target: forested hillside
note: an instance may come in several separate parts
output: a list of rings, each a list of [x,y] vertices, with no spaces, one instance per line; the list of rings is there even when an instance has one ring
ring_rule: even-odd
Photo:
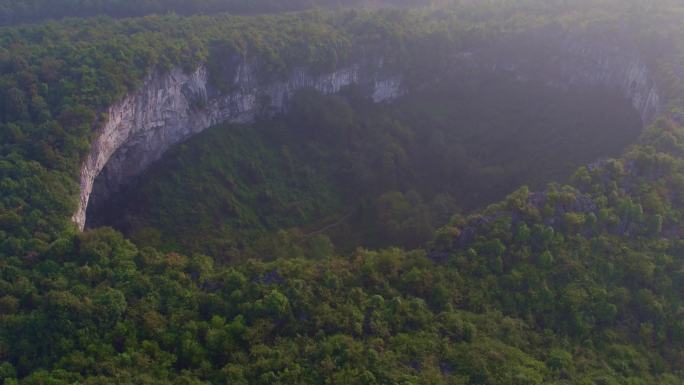
[[[0,380],[6,384],[591,384],[680,384],[684,382],[684,92],[681,81],[684,7],[676,1],[466,1],[422,10],[337,10],[255,16],[218,15],[74,18],[0,29]],[[80,233],[72,220],[79,194],[79,168],[111,105],[140,87],[150,75],[181,67],[189,72],[203,64],[211,71],[221,67],[228,52],[253,59],[262,80],[279,79],[301,66],[315,73],[339,68],[372,54],[383,58],[383,65],[403,75],[410,91],[389,103],[374,104],[355,86],[328,97],[305,89],[295,95],[286,113],[260,116],[254,123],[218,125],[172,149],[117,200],[104,202],[90,229]],[[468,56],[484,45],[518,49],[513,43],[547,31],[573,32],[590,39],[631,43],[652,72],[664,104],[659,119],[639,132],[639,115],[615,89],[577,88],[532,81],[492,67],[449,72],[455,52]],[[105,13],[114,17],[161,13],[211,13],[233,1],[164,3],[130,2],[0,2],[2,22]],[[299,3],[273,3],[245,13],[300,9]]]

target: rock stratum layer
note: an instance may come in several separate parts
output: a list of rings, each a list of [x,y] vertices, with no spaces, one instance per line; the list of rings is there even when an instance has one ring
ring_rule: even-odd
[[[90,152],[83,163],[80,174],[80,202],[72,220],[83,230],[86,223],[86,211],[93,192],[98,193],[98,201],[105,200],[138,175],[172,146],[214,125],[226,122],[248,123],[261,113],[276,113],[284,110],[290,97],[299,89],[312,88],[326,94],[336,93],[346,86],[356,83],[366,88],[375,102],[389,101],[410,90],[398,70],[391,76],[379,60],[372,65],[350,65],[329,73],[314,74],[304,69],[294,69],[288,79],[265,83],[258,78],[255,67],[242,59],[239,64],[226,69],[232,83],[226,92],[219,92],[212,84],[206,66],[201,66],[189,74],[177,68],[167,73],[151,75],[140,89],[109,108],[107,121],[99,130]],[[557,87],[575,87],[598,86],[614,88],[627,98],[639,113],[644,124],[650,123],[660,112],[664,103],[655,81],[653,72],[637,51],[612,44],[561,36],[549,39],[523,39],[523,45],[503,44],[454,53],[445,71],[455,71],[474,66],[512,73],[522,81],[538,80]],[[437,74],[427,74],[424,81],[429,82]]]

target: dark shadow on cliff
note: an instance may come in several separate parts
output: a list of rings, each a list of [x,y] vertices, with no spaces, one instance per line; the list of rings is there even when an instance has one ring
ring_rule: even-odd
[[[602,88],[562,89],[531,81],[520,81],[504,73],[481,72],[475,76],[458,75],[427,85],[390,104],[375,105],[353,86],[338,96],[325,96],[306,90],[295,96],[287,114],[247,126],[228,125],[212,128],[172,150],[114,199],[98,200],[97,180],[88,213],[88,226],[113,225],[138,242],[170,250],[205,253],[231,260],[247,256],[276,257],[282,254],[305,253],[308,247],[337,247],[346,251],[358,246],[376,247],[389,245],[418,246],[430,239],[435,228],[445,223],[454,212],[473,210],[500,199],[521,185],[537,188],[551,181],[563,181],[579,166],[603,157],[616,155],[636,138],[642,125],[638,114],[618,90]]]

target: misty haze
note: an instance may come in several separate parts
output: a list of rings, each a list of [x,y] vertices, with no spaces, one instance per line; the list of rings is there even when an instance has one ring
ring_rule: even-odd
[[[673,0],[0,0],[0,384],[350,384],[617,385],[684,384],[684,3]]]

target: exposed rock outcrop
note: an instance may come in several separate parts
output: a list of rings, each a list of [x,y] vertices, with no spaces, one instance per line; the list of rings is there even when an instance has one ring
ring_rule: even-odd
[[[294,70],[289,79],[265,84],[257,77],[255,68],[244,60],[233,71],[233,82],[229,86],[230,92],[219,92],[210,83],[210,77],[206,67],[202,66],[190,74],[176,68],[165,74],[155,74],[147,79],[141,89],[109,108],[107,122],[101,127],[89,153],[82,166],[80,176],[81,193],[78,209],[72,218],[80,229],[85,228],[86,212],[97,177],[97,194],[109,195],[115,192],[159,158],[170,147],[214,125],[225,122],[243,123],[252,121],[257,114],[267,112],[278,112],[284,109],[288,99],[297,89],[312,88],[326,94],[336,93],[345,86],[357,83],[367,88],[375,103],[395,98],[401,91],[399,78],[380,76],[381,62],[374,67],[353,65],[329,73],[313,75],[302,69]]]

